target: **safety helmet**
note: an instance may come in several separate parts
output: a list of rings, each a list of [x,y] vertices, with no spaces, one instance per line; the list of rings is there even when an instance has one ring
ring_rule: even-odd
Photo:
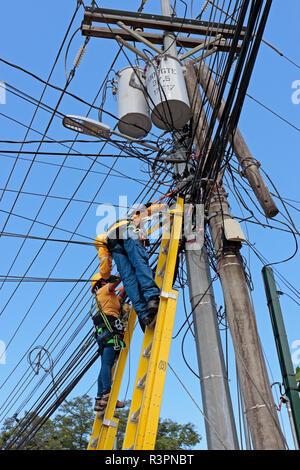
[[[92,286],[91,292],[94,293],[95,285],[96,287],[97,282],[101,280],[102,278],[100,273],[96,273],[92,278],[91,282],[91,286]]]

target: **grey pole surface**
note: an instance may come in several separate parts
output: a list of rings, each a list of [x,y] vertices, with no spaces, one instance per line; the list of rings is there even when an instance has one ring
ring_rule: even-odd
[[[252,442],[254,450],[280,450],[285,448],[285,441],[280,427],[265,363],[258,333],[255,315],[249,294],[240,252],[240,243],[224,240],[223,226],[226,220],[231,218],[227,194],[223,188],[216,188],[213,192],[209,209],[209,224],[219,266],[219,274],[223,292],[230,331],[235,352],[241,389],[245,405],[247,420],[250,428]]]
[[[227,450],[239,449],[239,447],[231,401],[228,381],[225,370],[225,364],[219,331],[217,323],[217,311],[212,287],[212,283],[205,246],[200,250],[194,250],[186,251],[186,261],[191,305],[193,310],[193,320],[201,390],[203,407],[207,419],[205,423],[208,450],[224,450],[224,443]]]
[[[197,354],[204,413],[206,417],[205,422],[208,450],[238,449],[238,441],[234,419],[228,383],[225,371],[225,366],[220,336],[216,318],[216,309],[209,268],[205,247],[186,251],[186,262],[191,305],[192,305],[196,347]],[[177,52],[175,36],[167,31],[164,37],[164,50],[173,57],[177,57]],[[162,15],[171,16],[169,0],[161,0]],[[178,156],[180,159],[181,149],[178,149]]]

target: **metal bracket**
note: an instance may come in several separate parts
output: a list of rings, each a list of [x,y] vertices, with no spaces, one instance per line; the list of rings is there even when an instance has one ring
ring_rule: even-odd
[[[92,448],[97,448],[98,440],[98,438],[92,438],[90,446]]]
[[[141,409],[139,408],[138,410],[132,413],[130,420],[133,423],[137,423],[137,422]]]
[[[142,378],[138,379],[136,388],[140,390],[143,390],[145,385],[145,382],[147,375],[146,373]]]
[[[209,215],[206,215],[205,218],[208,222],[211,218],[212,218],[218,215],[219,212],[222,212],[220,211],[217,212],[213,212]],[[233,218],[232,214],[230,214],[230,213],[226,211],[222,211],[223,216],[224,215],[231,216],[229,217]]]
[[[134,88],[138,89],[144,92],[145,91],[145,87],[139,82],[136,76],[138,73],[137,71],[133,71],[130,78],[129,82],[129,86],[133,87]]]
[[[177,300],[178,294],[178,293],[175,294],[171,292],[168,292],[162,291],[160,295],[162,297],[167,298],[171,298],[175,300]]]
[[[112,420],[110,420],[104,419],[103,422],[104,425],[109,426],[116,428],[117,428],[118,424],[118,423]]]
[[[257,409],[268,406],[265,404],[257,404],[245,410],[245,413],[247,413],[252,410]]]
[[[184,60],[185,59],[191,55],[205,48],[207,49],[213,44],[221,40],[223,35],[219,34],[216,37],[206,42],[205,41],[200,45],[194,48],[187,52],[180,55],[179,58],[180,60]]]
[[[148,347],[144,349],[143,353],[143,357],[145,358],[149,358],[150,357],[150,353],[152,346],[152,342],[151,342]]]

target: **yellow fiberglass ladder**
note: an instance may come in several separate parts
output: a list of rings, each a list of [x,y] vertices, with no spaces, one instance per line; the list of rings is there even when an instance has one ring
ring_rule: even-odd
[[[161,292],[159,306],[155,328],[152,330],[147,327],[145,331],[135,384],[123,445],[123,450],[152,450],[155,446],[156,437],[167,367],[177,302],[178,292],[172,288],[183,219],[183,199],[178,196],[175,208],[170,211],[164,226],[155,280]],[[112,450],[118,426],[118,419],[114,415],[117,400],[125,365],[136,316],[134,309],[131,309],[125,336],[126,347],[121,352],[116,366],[113,372],[113,380],[110,397],[103,418],[96,414],[92,435],[89,443],[88,450]]]

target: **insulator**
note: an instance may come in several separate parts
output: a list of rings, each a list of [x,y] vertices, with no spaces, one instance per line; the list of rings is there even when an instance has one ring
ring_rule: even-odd
[[[201,11],[201,13],[205,12],[210,2],[210,0],[206,0],[203,5]]]
[[[86,50],[85,46],[81,46],[79,49],[79,50],[73,63],[73,67],[75,68],[79,66],[86,51]]]

